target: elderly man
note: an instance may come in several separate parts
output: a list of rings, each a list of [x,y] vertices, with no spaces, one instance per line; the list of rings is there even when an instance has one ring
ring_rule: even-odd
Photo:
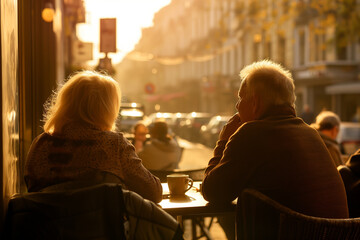
[[[327,147],[336,166],[343,165],[344,163],[341,154],[339,145],[336,139],[338,135],[340,127],[340,123],[341,123],[339,116],[333,112],[329,111],[323,111],[316,117],[316,121],[314,124],[310,125],[315,128],[319,133],[324,142]]]
[[[214,154],[207,167],[202,187],[202,191],[205,199],[216,204],[232,201],[238,197],[245,188],[253,188],[258,190],[293,210],[312,216],[332,218],[348,218],[348,211],[345,190],[340,176],[323,141],[315,129],[305,124],[301,118],[296,117],[294,106],[295,99],[294,84],[290,73],[279,65],[268,60],[264,60],[245,67],[240,74],[242,80],[239,92],[239,99],[236,105],[238,112],[229,121],[220,134]]]

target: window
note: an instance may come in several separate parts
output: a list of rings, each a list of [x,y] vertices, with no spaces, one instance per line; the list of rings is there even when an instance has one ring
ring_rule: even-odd
[[[278,41],[278,60],[281,64],[285,64],[285,56],[286,42],[284,37],[283,36],[279,36]]]

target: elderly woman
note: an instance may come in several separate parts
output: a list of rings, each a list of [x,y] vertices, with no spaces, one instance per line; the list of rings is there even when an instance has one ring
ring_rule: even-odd
[[[29,192],[38,191],[53,185],[70,181],[79,180],[92,181],[97,176],[107,175],[115,181],[120,182],[128,189],[138,193],[143,197],[156,202],[160,202],[162,197],[162,188],[159,179],[151,174],[142,164],[135,152],[134,146],[120,133],[114,132],[115,124],[121,101],[120,87],[116,81],[110,77],[91,71],[82,71],[71,77],[52,98],[46,106],[44,132],[33,141],[28,154],[25,169],[25,180]]]
[[[336,113],[329,111],[322,111],[316,118],[316,122],[310,126],[312,126],[318,130],[318,131],[329,151],[334,162],[336,166],[343,165],[344,163],[341,156],[341,152],[340,151],[338,142],[336,140],[337,136],[339,132],[340,123],[340,119]]]

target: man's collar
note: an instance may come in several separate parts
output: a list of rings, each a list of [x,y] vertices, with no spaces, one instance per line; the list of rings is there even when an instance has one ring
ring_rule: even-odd
[[[296,113],[294,108],[292,106],[288,105],[276,105],[268,108],[259,118],[259,119],[263,119],[268,117],[277,116],[281,116],[290,115],[294,117],[296,117]]]

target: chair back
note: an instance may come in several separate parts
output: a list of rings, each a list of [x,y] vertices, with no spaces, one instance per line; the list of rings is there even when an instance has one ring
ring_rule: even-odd
[[[360,218],[338,219],[322,218],[309,216],[299,213],[284,206],[254,189],[245,189],[242,193],[237,208],[237,233],[238,239],[271,239],[290,240],[295,239],[299,240],[318,239],[330,240],[334,239],[346,239],[351,240],[360,239]]]
[[[204,176],[205,170],[207,168],[199,168],[197,169],[175,169],[171,171],[154,170],[150,170],[151,173],[159,178],[161,182],[167,182],[167,175],[172,174],[185,174],[189,175],[189,177],[195,181],[202,181]]]
[[[125,239],[124,220],[126,212],[124,202],[122,188],[119,184],[106,183],[87,187],[61,191],[36,192],[17,195],[10,199],[5,221],[5,239]]]

